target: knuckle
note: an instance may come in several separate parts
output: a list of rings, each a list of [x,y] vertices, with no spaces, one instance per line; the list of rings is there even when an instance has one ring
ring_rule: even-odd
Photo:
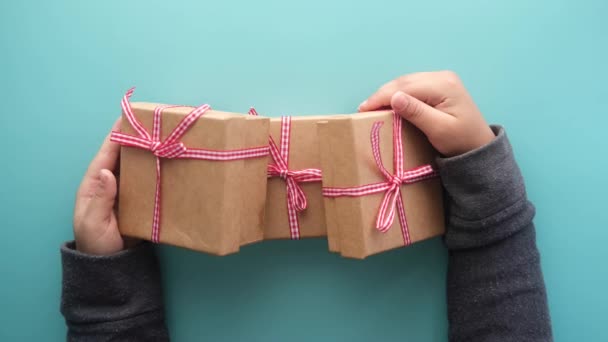
[[[456,86],[460,85],[461,82],[459,76],[453,71],[449,70],[445,70],[441,72],[443,78],[446,84],[450,86]]]
[[[415,101],[409,100],[405,105],[402,111],[407,118],[410,119],[414,120],[420,117],[422,113],[421,107],[419,103]]]
[[[408,83],[408,79],[407,75],[403,75],[394,80],[395,83],[400,86]]]
[[[451,80],[457,79],[459,78],[456,72],[455,72],[451,70],[444,70],[440,73],[445,77],[443,78],[449,79],[453,79]]]
[[[412,119],[413,118],[418,118],[420,117],[422,112],[420,104],[416,103],[418,102],[411,101],[408,106],[410,107],[410,111]]]
[[[99,200],[100,199],[104,199],[107,191],[105,187],[100,185],[98,185],[92,194],[92,198],[95,199]]]
[[[387,83],[381,87],[379,93],[383,94],[387,94],[393,91],[398,87],[399,83],[398,79],[394,80],[392,80]]]
[[[91,196],[95,199],[103,199],[104,197],[104,189],[102,188],[98,188],[93,192],[93,196]]]

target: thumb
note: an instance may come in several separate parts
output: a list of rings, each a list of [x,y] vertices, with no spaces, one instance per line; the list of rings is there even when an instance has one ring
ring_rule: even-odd
[[[106,169],[101,169],[98,176],[99,180],[93,196],[90,201],[87,209],[91,219],[94,222],[104,222],[109,220],[113,212],[114,205],[117,192],[117,184],[116,179],[113,173]]]
[[[432,132],[449,119],[449,115],[447,115],[412,96],[398,90],[391,98],[391,106],[394,111],[417,127],[428,136],[432,135]]]

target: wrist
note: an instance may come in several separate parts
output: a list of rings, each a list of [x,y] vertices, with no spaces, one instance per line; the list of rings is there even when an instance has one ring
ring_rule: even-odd
[[[486,124],[486,125],[481,126],[479,130],[479,134],[475,135],[475,139],[471,143],[468,149],[467,149],[462,153],[467,153],[484,147],[491,143],[496,137],[495,133],[490,126]]]
[[[493,126],[491,130],[494,136],[490,142],[478,148],[453,157],[443,158],[438,158],[437,163],[443,184],[449,197],[451,213],[465,219],[476,220],[488,217],[519,200],[525,197],[525,190],[522,176],[514,158],[511,147],[503,127]]]
[[[126,249],[125,243],[121,240],[117,240],[109,242],[105,241],[101,238],[97,239],[91,239],[87,237],[82,237],[75,233],[74,249],[81,253],[93,256],[108,256],[113,255],[122,251]]]
[[[480,134],[480,141],[482,141],[482,145],[478,146],[481,147],[493,141],[496,137],[496,134],[490,125],[484,123],[482,130],[482,134]]]

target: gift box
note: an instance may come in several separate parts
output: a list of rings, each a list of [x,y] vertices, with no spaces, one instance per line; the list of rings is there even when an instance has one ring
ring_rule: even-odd
[[[322,180],[329,249],[346,257],[361,258],[443,234],[444,230],[444,216],[441,184],[433,164],[437,154],[423,134],[413,126],[391,111],[379,111],[331,117],[318,123],[318,132],[323,174]]]
[[[296,239],[308,237],[320,237],[326,235],[325,217],[322,193],[320,162],[316,122],[325,117],[310,116],[306,117],[291,117],[271,118],[270,123],[270,159],[268,173],[268,185],[264,232],[264,239]]]
[[[119,199],[118,213],[119,229],[123,235],[174,245],[218,255],[224,255],[238,251],[240,245],[263,240],[263,224],[265,207],[267,178],[269,119],[210,110],[209,106],[191,107],[166,106],[152,103],[129,103],[130,91],[122,100],[123,116],[121,132],[112,132],[112,140],[121,144]]]

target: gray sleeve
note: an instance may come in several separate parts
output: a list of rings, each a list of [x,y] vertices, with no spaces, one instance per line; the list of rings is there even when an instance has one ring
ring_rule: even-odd
[[[63,273],[61,312],[65,318],[68,329],[67,337],[68,341],[169,341],[168,331],[165,325],[159,266],[152,246],[147,243],[142,243],[135,247],[109,256],[95,256],[82,253],[74,249],[74,241],[61,246]]]
[[[502,127],[492,126],[496,138],[486,146],[462,155],[450,158],[439,158],[438,165],[447,196],[447,228],[445,242],[449,251],[448,282],[447,287],[449,330],[450,341],[552,341],[551,325],[544,282],[540,266],[540,256],[536,246],[534,225],[532,221],[535,213],[533,205],[528,201],[522,176],[514,158],[511,146]]]

